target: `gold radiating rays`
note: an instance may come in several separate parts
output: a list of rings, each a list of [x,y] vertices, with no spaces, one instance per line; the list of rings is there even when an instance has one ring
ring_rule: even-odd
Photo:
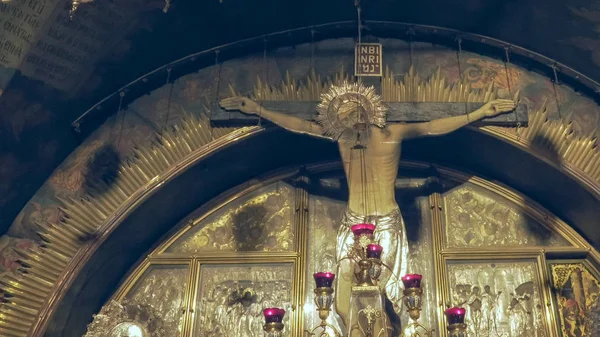
[[[180,163],[193,152],[204,147],[212,141],[232,132],[234,128],[221,128],[211,127],[208,118],[185,113],[185,117],[176,125],[157,135],[155,141],[148,145],[135,150],[135,155],[120,166],[116,178],[109,184],[103,181],[97,181],[91,184],[88,195],[81,198],[59,198],[61,209],[66,217],[60,224],[41,223],[39,232],[43,242],[41,246],[24,250],[16,250],[21,256],[22,266],[17,274],[10,274],[0,279],[0,285],[7,296],[0,305],[0,335],[10,337],[25,337],[67,265],[86,241],[95,234],[110,217],[135,194],[144,189],[144,186],[165,172],[171,167]]]
[[[560,120],[548,120],[548,114],[546,108],[539,110],[529,114],[529,127],[521,129],[521,136],[530,142],[531,146],[541,151],[545,156],[561,165],[569,165],[578,169],[590,177],[596,182],[600,182],[600,152],[597,145],[597,139],[595,135],[575,135],[572,128],[572,122]]]
[[[289,101],[320,101],[322,95],[328,92],[332,86],[340,86],[345,82],[349,82],[349,77],[343,68],[331,78],[327,78],[322,80],[321,76],[316,74],[313,70],[309,76],[303,81],[299,81],[295,79],[287,72],[284,80],[277,86],[270,85],[259,76],[250,97],[257,101],[280,101],[284,100]],[[230,92],[232,96],[238,96],[239,94],[234,87],[230,85]]]
[[[109,185],[101,180],[92,184],[89,194],[81,198],[59,199],[65,218],[60,224],[39,223],[43,244],[26,250],[17,249],[22,265],[17,274],[9,274],[0,279],[0,287],[7,294],[0,306],[0,335],[10,337],[25,337],[35,321],[46,300],[50,298],[59,279],[72,259],[88,238],[93,237],[118,210],[156,178],[187,158],[194,152],[207,146],[212,141],[231,133],[234,128],[213,128],[206,117],[187,114],[177,125],[158,135],[152,144],[137,148],[134,156],[120,166],[117,176]],[[531,147],[553,149],[561,161],[577,168],[600,183],[600,156],[594,136],[575,136],[569,123],[562,121],[549,121],[545,110],[530,113],[529,127],[520,129],[522,138],[529,141]],[[387,69],[382,79],[382,97],[383,101],[406,102],[485,102],[496,98],[497,94],[492,82],[485,89],[472,89],[468,82],[448,83],[439,70],[429,79],[423,79],[412,69],[399,80]],[[324,80],[313,72],[305,81],[297,81],[288,74],[280,86],[271,86],[259,78],[251,96],[258,101],[265,100],[316,101],[334,85],[340,85],[350,77],[342,70],[329,79]],[[236,89],[230,85],[231,95],[237,95]]]
[[[415,71],[413,67],[400,80],[396,80],[395,76],[387,67],[381,82],[381,97],[383,101],[394,102],[487,102],[497,97],[497,92],[492,82],[485,89],[474,89],[467,80],[452,84],[447,83],[446,78],[441,75],[441,71],[439,68],[430,79],[422,79]],[[293,101],[320,101],[323,94],[327,94],[332,86],[340,86],[349,81],[349,76],[343,68],[332,77],[324,80],[313,72],[303,81],[294,80],[288,72],[280,85],[276,86],[269,85],[259,76],[250,97],[258,101],[278,101],[282,100]],[[240,94],[230,85],[231,96],[236,96]]]
[[[376,93],[373,86],[365,86],[359,82],[348,82],[344,81],[341,85],[334,85],[330,87],[329,91],[321,95],[321,101],[317,107],[317,122],[323,127],[323,134],[334,139],[338,139],[344,132],[355,132],[354,125],[358,120],[354,117],[351,122],[345,121],[342,116],[344,108],[350,106],[350,110],[357,110],[357,104],[361,106],[366,114],[369,124],[376,125],[381,128],[385,127],[386,123],[387,106],[382,104],[380,96]]]
[[[600,151],[597,147],[597,139],[593,136],[575,136],[569,122],[562,121],[548,120],[547,111],[544,109],[540,111],[529,112],[529,127],[520,129],[523,139],[527,139],[535,149],[549,156],[553,151],[564,164],[568,164],[587,174],[596,182],[600,182]],[[449,83],[439,69],[428,79],[424,79],[411,67],[408,72],[401,76],[399,81],[387,67],[381,80],[381,97],[384,102],[486,102],[498,98],[497,91],[492,81],[484,88],[478,89],[472,88],[470,83],[466,80],[462,80],[456,83]],[[289,73],[279,86],[271,86],[259,77],[250,97],[258,101],[276,100],[304,101],[320,101],[323,95],[327,93],[332,86],[341,86],[350,77],[343,69],[330,78],[323,81],[314,72],[301,82],[292,78]],[[231,96],[240,95],[232,87]],[[520,92],[516,92],[514,99],[518,99]]]

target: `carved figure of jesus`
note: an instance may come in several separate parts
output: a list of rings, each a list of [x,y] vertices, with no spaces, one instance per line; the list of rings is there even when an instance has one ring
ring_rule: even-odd
[[[367,222],[376,224],[375,240],[385,248],[381,259],[391,270],[384,268],[379,283],[388,300],[392,303],[397,314],[400,314],[403,286],[399,278],[407,272],[408,249],[405,228],[395,197],[395,183],[397,176],[403,140],[423,137],[443,135],[486,117],[491,117],[514,110],[517,105],[511,100],[501,99],[490,101],[477,110],[466,115],[445,118],[419,123],[402,123],[385,125],[385,121],[375,119],[368,113],[369,102],[364,102],[363,98],[353,93],[336,101],[334,114],[338,117],[338,126],[346,127],[334,137],[324,128],[323,124],[266,109],[249,98],[235,97],[222,100],[220,104],[225,110],[237,110],[247,114],[259,115],[279,126],[293,132],[323,138],[328,138],[337,142],[347,180],[349,191],[348,205],[337,234],[336,258],[340,263],[337,270],[335,303],[337,312],[345,323],[348,323],[349,300],[354,274],[354,267],[348,259],[343,260],[348,254],[353,244],[353,235],[350,230],[351,225]],[[361,145],[358,152],[357,142]]]

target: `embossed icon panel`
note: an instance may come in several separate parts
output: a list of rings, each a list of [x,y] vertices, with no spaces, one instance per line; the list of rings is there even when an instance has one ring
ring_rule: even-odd
[[[287,311],[283,321],[286,327],[283,336],[290,336],[293,297],[293,287],[294,267],[293,263],[246,263],[244,264],[202,264],[200,268],[194,332],[194,336],[225,336],[248,337],[262,337],[263,333],[262,327],[264,323],[263,310],[270,307],[279,307]]]
[[[493,261],[483,262],[471,261],[448,262],[447,266],[451,299],[452,305],[466,308],[465,322],[468,326],[469,336],[482,337],[547,337],[548,333],[544,321],[544,310],[541,285],[537,261],[518,262],[508,261]]]
[[[162,318],[165,332],[164,337],[176,337],[181,335],[183,326],[183,311],[180,309],[185,306],[185,292],[188,284],[189,270],[188,265],[150,265],[136,282],[133,287],[127,294],[125,299],[136,304],[151,306]]]
[[[496,194],[491,193],[468,183],[466,183],[443,194],[445,214],[444,234],[446,247],[451,248],[480,248],[516,246],[572,246],[569,242],[533,219],[525,213],[524,208],[509,201]]]
[[[246,194],[228,203],[197,223],[172,244],[165,252],[172,253],[204,252],[211,251],[294,251],[294,208],[295,199],[293,187],[283,182],[277,182]]]
[[[600,282],[583,263],[564,263],[560,264],[551,264],[551,269],[553,284],[553,291],[558,311],[557,318],[559,322],[561,332],[563,337],[591,337],[600,336]]]

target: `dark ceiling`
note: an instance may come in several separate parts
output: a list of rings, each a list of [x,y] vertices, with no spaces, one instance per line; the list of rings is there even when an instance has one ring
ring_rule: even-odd
[[[5,232],[20,210],[54,170],[79,143],[81,138],[71,130],[71,123],[93,104],[132,80],[155,68],[192,53],[245,38],[283,30],[338,21],[357,20],[357,11],[352,0],[304,0],[300,1],[252,0],[174,0],[167,14],[160,12],[164,3],[160,0],[97,0],[93,3],[82,5],[71,22],[68,18],[69,1],[48,1],[44,2],[49,14],[32,30],[30,50],[23,50],[22,61],[0,68],[0,86],[3,91],[0,101],[0,233]],[[493,37],[546,55],[600,82],[600,2],[584,0],[516,0],[493,1],[487,0],[424,0],[418,1],[362,0],[362,20],[406,22],[444,27]],[[43,43],[57,39],[57,29],[70,32],[75,41],[88,41],[86,45],[68,40],[70,48],[78,50],[81,56],[62,69],[51,69],[37,61],[36,55],[53,59],[66,52],[50,49]],[[18,15],[6,8],[24,6],[22,1],[0,5],[0,22],[4,22],[0,37],[0,61],[8,45],[4,42],[10,34],[15,35],[15,29],[5,23]],[[63,72],[49,79],[44,73]],[[116,110],[101,111],[105,117]]]

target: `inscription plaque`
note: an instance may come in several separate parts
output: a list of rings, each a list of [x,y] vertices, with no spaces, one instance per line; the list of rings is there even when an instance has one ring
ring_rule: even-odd
[[[382,45],[375,43],[359,43],[355,45],[355,76],[382,76]]]

